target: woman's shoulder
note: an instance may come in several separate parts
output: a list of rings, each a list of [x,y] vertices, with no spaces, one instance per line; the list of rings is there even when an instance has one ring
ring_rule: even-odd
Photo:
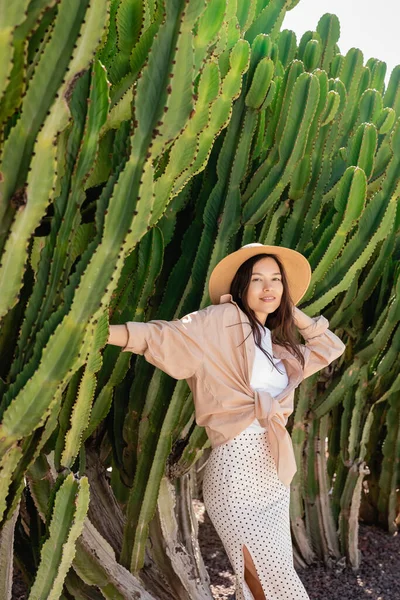
[[[226,316],[233,315],[237,314],[236,307],[232,304],[220,304],[216,305],[213,304],[189,313],[182,317],[181,318],[182,321],[191,320],[195,319],[197,323],[207,324],[205,323],[221,322],[221,320],[226,320]]]
[[[237,309],[235,305],[231,303],[222,303],[220,304],[212,304],[202,309],[205,313],[210,318],[214,317],[218,319],[229,317],[237,317],[238,313]]]
[[[198,322],[202,324],[203,328],[207,328],[208,330],[215,331],[218,327],[222,327],[238,321],[238,312],[236,306],[231,303],[222,303],[220,304],[212,304],[190,314],[190,316],[195,316]]]

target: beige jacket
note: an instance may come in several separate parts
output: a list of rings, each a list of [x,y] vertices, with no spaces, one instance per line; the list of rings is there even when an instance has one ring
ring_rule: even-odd
[[[304,371],[298,360],[286,349],[273,343],[272,347],[274,356],[281,358],[285,366],[289,382],[287,387],[276,397],[272,397],[268,392],[253,390],[250,385],[255,351],[255,344],[248,318],[233,299],[231,294],[223,294],[218,305],[211,305],[174,321],[157,320],[127,323],[129,335],[127,344],[123,350],[143,355],[147,361],[176,379],[186,379],[193,395],[196,423],[206,429],[212,448],[222,445],[239,434],[257,418],[262,426],[267,428],[270,446],[281,481],[288,487],[297,469],[291,439],[286,427],[287,420],[294,408],[294,390],[302,380],[330,364],[344,352],[346,346],[328,327],[329,321],[321,315],[312,319],[313,323],[299,330],[305,341],[305,345],[299,344],[305,358]]]

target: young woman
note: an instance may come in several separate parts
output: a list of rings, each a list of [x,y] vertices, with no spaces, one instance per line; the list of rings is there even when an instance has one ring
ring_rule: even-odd
[[[303,255],[289,248],[253,243],[244,246],[221,260],[214,269],[209,280],[209,291],[212,305],[173,321],[153,320],[146,323],[134,322],[110,326],[109,343],[123,346],[123,350],[141,354],[151,363],[177,379],[185,379],[192,391],[197,425],[205,427],[212,449],[205,468],[203,483],[203,496],[206,510],[224,546],[236,577],[236,600],[305,600],[309,597],[294,568],[289,515],[290,483],[297,468],[290,436],[285,426],[293,410],[294,390],[303,379],[324,368],[344,352],[346,346],[328,327],[330,322],[321,315],[312,319],[295,306],[304,295],[311,280],[311,267]],[[296,327],[301,332],[305,345],[297,340]]]

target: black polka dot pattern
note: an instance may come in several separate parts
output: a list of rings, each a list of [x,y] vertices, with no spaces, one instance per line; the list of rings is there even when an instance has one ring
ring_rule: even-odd
[[[309,600],[309,597],[294,567],[289,514],[290,487],[286,487],[279,479],[268,441],[268,430],[261,432],[244,430],[234,438],[226,443],[212,449],[205,468],[203,483],[203,497],[206,510],[223,544],[236,578],[236,600],[255,600],[244,578],[244,561],[242,546],[246,546],[250,553],[267,600]]]

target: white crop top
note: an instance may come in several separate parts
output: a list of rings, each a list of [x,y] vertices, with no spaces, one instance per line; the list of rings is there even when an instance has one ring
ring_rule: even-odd
[[[274,397],[281,393],[288,384],[288,379],[286,370],[282,361],[278,358],[273,357],[273,353],[271,339],[271,331],[266,327],[261,328],[261,344],[272,357],[274,362],[282,373],[280,373],[274,368],[269,360],[256,344],[255,347],[255,356],[250,384],[253,389],[262,389],[270,393]],[[260,425],[257,418],[246,428],[246,431],[253,431],[262,432],[266,429]]]

